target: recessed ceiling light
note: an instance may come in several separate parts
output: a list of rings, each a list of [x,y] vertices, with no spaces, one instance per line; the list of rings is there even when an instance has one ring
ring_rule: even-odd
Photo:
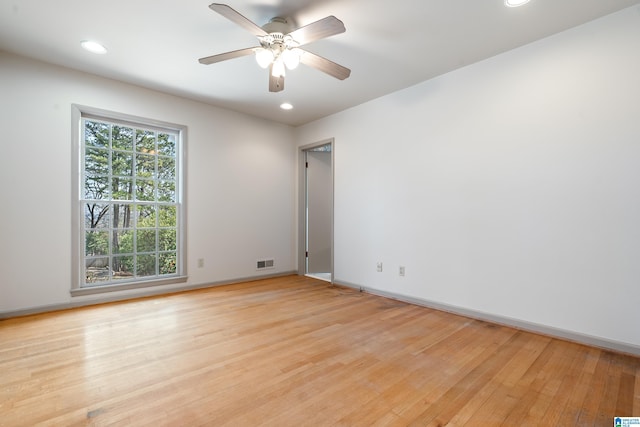
[[[289,103],[285,102],[280,105],[280,108],[284,110],[289,110],[293,109],[293,105]]]
[[[521,6],[529,2],[529,0],[505,0],[505,6],[510,7],[516,7]]]
[[[95,41],[87,40],[85,40],[81,42],[81,46],[86,50],[93,53],[100,54],[105,54],[107,53],[107,49],[101,44]]]

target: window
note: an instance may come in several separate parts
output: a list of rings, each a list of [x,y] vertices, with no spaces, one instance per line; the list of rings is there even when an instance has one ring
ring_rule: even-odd
[[[184,127],[167,124],[84,108],[78,108],[77,153],[79,170],[76,189],[77,208],[74,229],[78,234],[75,239],[78,262],[75,268],[76,282],[73,287],[72,294],[91,293],[86,290],[100,291],[184,281],[183,242],[183,203],[181,195],[181,154]]]

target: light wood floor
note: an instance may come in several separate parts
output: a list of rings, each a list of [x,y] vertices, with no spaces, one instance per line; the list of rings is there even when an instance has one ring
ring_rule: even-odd
[[[479,426],[612,426],[614,416],[640,416],[640,359],[533,334],[329,285],[325,282],[298,276],[293,276],[0,321],[0,426],[60,425],[187,426],[207,425],[252,426],[388,425]]]

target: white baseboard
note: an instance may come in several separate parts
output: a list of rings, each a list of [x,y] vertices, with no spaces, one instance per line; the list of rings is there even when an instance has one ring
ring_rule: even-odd
[[[489,322],[522,330],[578,343],[590,346],[636,356],[640,356],[640,347],[632,344],[602,338],[567,330],[506,317],[459,307],[404,295],[370,288],[355,284],[334,279],[333,283],[352,288],[371,294],[430,308],[466,317]]]

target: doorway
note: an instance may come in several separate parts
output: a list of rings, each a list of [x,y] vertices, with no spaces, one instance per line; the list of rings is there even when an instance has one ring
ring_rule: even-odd
[[[301,187],[303,191],[301,199],[302,209],[301,221],[303,228],[301,235],[302,245],[300,269],[305,275],[329,282],[333,282],[333,140],[301,148],[301,161],[303,168]]]

